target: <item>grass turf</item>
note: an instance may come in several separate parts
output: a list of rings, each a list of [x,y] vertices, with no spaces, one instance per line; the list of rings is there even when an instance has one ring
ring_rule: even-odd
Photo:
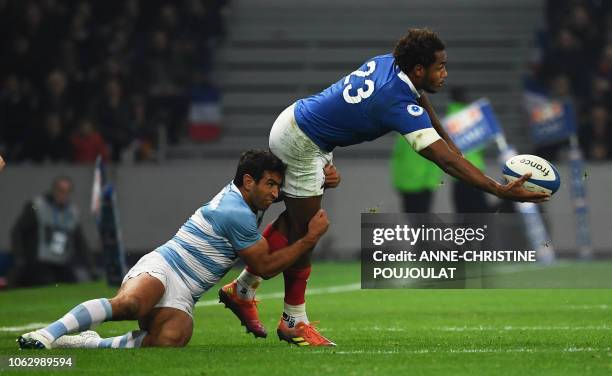
[[[194,334],[188,346],[180,349],[92,350],[53,350],[45,352],[18,351],[14,339],[21,333],[10,328],[36,322],[51,322],[82,301],[97,297],[111,297],[114,291],[100,283],[15,290],[0,293],[0,358],[11,356],[72,356],[75,360],[75,369],[35,370],[45,374],[111,375],[116,374],[141,375],[274,375],[279,374],[302,375],[335,374],[489,375],[494,374],[519,375],[612,375],[612,289],[468,290],[358,290],[350,286],[343,291],[329,292],[328,287],[359,283],[359,265],[354,263],[314,265],[309,288],[316,292],[307,299],[310,319],[321,320],[320,330],[339,345],[335,348],[299,348],[277,341],[275,330],[282,307],[282,298],[269,298],[260,303],[260,315],[269,332],[268,339],[256,339],[246,334],[230,311],[208,302],[216,297],[216,288],[203,296],[204,306],[196,307]],[[134,322],[104,323],[97,329],[103,337],[120,335],[136,328]],[[265,282],[260,290],[262,296],[282,291],[282,277]],[[606,264],[611,271],[612,264],[597,263],[592,266],[599,271]],[[589,269],[589,264],[577,264],[581,273]],[[0,373],[13,373],[5,365]],[[236,276],[238,271],[231,271],[226,279]],[[24,371],[13,372],[23,375]]]

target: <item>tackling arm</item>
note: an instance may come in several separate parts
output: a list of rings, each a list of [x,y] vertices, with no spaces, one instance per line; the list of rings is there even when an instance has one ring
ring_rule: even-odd
[[[308,231],[306,235],[294,243],[275,252],[270,252],[267,240],[263,238],[253,245],[240,251],[239,255],[252,270],[256,274],[265,278],[269,278],[283,271],[289,267],[302,255],[314,247],[320,238],[327,230],[329,223],[327,215],[323,209],[320,209],[313,217],[310,221]]]

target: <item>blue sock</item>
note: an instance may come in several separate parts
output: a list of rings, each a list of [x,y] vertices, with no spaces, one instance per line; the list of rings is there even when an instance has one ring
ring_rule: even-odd
[[[88,339],[86,343],[87,348],[140,348],[145,337],[148,333],[146,331],[138,330],[129,332],[124,335],[116,337],[95,339]]]
[[[55,341],[60,336],[84,331],[112,318],[112,309],[109,300],[104,298],[87,301],[78,305],[60,319],[46,327],[39,330],[39,333],[46,337],[51,341]]]

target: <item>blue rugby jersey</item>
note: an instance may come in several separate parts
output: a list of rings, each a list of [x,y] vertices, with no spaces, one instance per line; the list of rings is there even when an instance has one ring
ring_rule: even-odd
[[[316,144],[324,151],[330,152],[337,146],[347,146],[373,140],[391,131],[406,135],[409,141],[416,150],[420,150],[439,138],[433,129],[429,116],[417,102],[419,94],[409,79],[394,62],[394,57],[390,54],[375,57],[367,61],[357,70],[332,85],[320,93],[297,101],[294,113],[299,128]],[[409,134],[427,129],[427,137],[415,137],[412,141]]]

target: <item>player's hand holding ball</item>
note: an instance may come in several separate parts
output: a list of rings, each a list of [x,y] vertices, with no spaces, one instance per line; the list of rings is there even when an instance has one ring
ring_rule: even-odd
[[[547,201],[560,187],[560,178],[557,169],[549,161],[537,156],[524,154],[515,156],[506,161],[503,169],[503,173],[508,183],[500,188],[500,197],[518,201],[541,202]]]

